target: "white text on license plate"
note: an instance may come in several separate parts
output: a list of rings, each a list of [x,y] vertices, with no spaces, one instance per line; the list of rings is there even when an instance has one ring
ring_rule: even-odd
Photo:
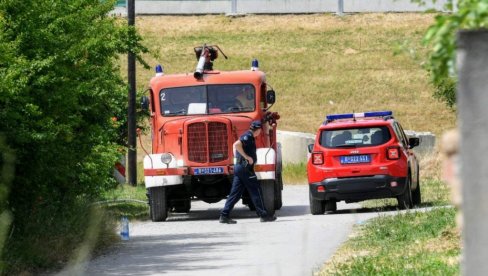
[[[205,168],[195,168],[194,170],[194,174],[197,175],[217,174],[222,174],[224,173],[224,169],[221,167],[209,167]]]
[[[364,163],[369,163],[371,162],[371,158],[370,155],[352,155],[348,156],[340,156],[340,160],[341,164],[347,164]]]

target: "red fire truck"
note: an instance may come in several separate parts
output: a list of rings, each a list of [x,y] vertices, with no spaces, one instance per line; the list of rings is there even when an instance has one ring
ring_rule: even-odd
[[[274,214],[275,210],[281,208],[282,179],[281,150],[276,138],[276,132],[278,113],[269,111],[275,100],[275,93],[267,84],[265,74],[259,69],[257,60],[253,60],[251,69],[238,71],[221,71],[213,70],[213,62],[218,56],[219,52],[227,58],[217,45],[204,45],[194,48],[198,63],[194,74],[181,74],[165,75],[160,65],[156,66],[156,74],[150,81],[149,98],[143,96],[143,105],[148,106],[152,136],[152,153],[145,156],[144,161],[145,184],[150,206],[150,216],[153,221],[163,221],[167,219],[169,212],[190,212],[192,200],[201,200],[208,203],[214,203],[226,198],[230,192],[235,161],[232,145],[249,127],[252,120],[261,120],[263,124],[263,132],[256,140],[258,158],[254,168],[262,189],[265,206],[269,214]],[[243,197],[243,202],[253,211],[254,207],[247,193]]]

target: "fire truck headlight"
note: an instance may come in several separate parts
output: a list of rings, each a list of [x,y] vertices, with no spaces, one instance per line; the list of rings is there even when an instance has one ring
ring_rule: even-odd
[[[177,160],[177,166],[179,167],[183,167],[184,165],[184,161],[180,159],[181,160]]]
[[[167,165],[168,164],[172,161],[172,155],[168,153],[163,153],[161,156],[161,162]]]

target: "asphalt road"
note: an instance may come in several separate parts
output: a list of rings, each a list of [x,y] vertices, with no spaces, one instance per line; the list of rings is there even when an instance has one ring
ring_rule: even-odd
[[[224,201],[214,204],[208,204],[198,201],[192,202],[192,211],[188,214],[171,214],[167,222],[154,223],[149,221],[141,222],[130,222],[130,241],[123,241],[106,254],[86,263],[82,274],[89,275],[244,275],[311,275],[321,267],[323,263],[331,257],[335,251],[347,238],[355,224],[377,215],[376,211],[360,209],[358,204],[338,204],[338,212],[334,214],[312,216],[309,211],[308,194],[308,186],[304,185],[295,186],[287,185],[283,192],[283,208],[277,212],[278,219],[274,222],[261,223],[254,212],[249,211],[247,207],[238,203],[231,216],[239,222],[234,225],[219,224],[219,209],[223,207]]]

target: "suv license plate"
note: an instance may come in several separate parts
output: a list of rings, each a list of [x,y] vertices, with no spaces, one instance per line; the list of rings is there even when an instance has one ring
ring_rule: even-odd
[[[218,174],[222,174],[224,173],[224,169],[221,167],[208,167],[204,168],[195,168],[194,171],[194,175],[201,175]]]
[[[340,163],[343,164],[348,164],[365,163],[369,163],[371,162],[371,158],[370,155],[352,155],[348,156],[340,156]]]

